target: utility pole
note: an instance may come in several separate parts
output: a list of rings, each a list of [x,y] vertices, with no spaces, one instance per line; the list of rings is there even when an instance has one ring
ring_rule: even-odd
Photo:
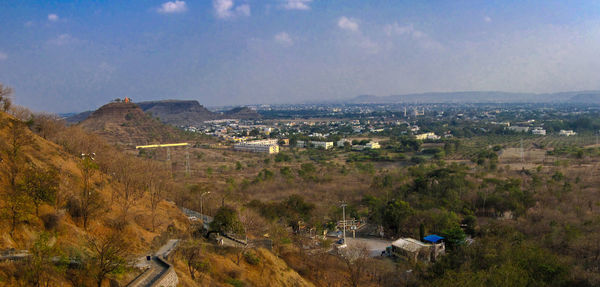
[[[520,148],[521,160],[523,164],[524,162],[524,155],[523,144],[523,140],[521,137],[520,144]]]
[[[343,246],[347,245],[346,244],[346,228],[345,211],[345,207],[348,205],[344,203],[340,206],[343,208]]]
[[[189,146],[186,146],[186,158],[185,165],[186,171],[186,176],[190,176],[190,161],[189,150]]]

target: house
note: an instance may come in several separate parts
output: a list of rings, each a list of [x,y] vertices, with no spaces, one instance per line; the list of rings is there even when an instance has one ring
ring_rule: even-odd
[[[546,131],[547,130],[537,127],[532,130],[532,134],[537,135],[546,135]]]
[[[419,140],[426,140],[424,139],[432,140],[436,140],[440,138],[440,137],[436,135],[432,132],[426,132],[428,133],[424,133],[415,135],[416,139]]]
[[[365,146],[366,149],[378,149],[380,148],[380,144],[378,142],[374,142],[372,141],[368,143]]]
[[[435,262],[437,258],[445,253],[445,245],[442,237],[435,235],[429,235],[424,238],[425,242],[420,241],[412,238],[401,238],[393,242],[391,247],[391,251],[393,255],[406,258],[411,261],[415,262],[419,260],[427,262]]]
[[[336,144],[337,147],[344,147],[345,145],[345,143],[352,143],[348,140],[346,139],[342,139],[336,142]]]
[[[577,133],[572,130],[560,130],[559,133],[560,136],[573,136],[577,134]]]
[[[333,142],[329,142],[313,141],[314,142],[310,142],[314,145],[315,148],[328,149],[333,148]]]
[[[511,131],[518,132],[527,132],[529,131],[529,127],[525,126],[512,126],[505,128]]]

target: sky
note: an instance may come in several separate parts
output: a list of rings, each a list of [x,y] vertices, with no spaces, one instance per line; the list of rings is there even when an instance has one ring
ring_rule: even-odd
[[[365,94],[381,96],[419,92],[479,90],[538,93],[583,90],[600,90],[600,1],[505,0],[501,1],[303,0],[271,0],[135,1],[49,1],[3,0],[0,4],[0,83],[13,87],[15,102],[33,110],[62,113],[94,109],[113,99],[129,97],[136,101],[166,99],[194,99],[207,106],[297,103],[330,100],[341,100]]]

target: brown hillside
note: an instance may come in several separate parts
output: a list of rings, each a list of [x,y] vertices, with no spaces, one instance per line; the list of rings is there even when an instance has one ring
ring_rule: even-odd
[[[105,138],[111,143],[130,146],[137,145],[160,143],[175,141],[181,139],[181,134],[174,128],[164,124],[144,113],[144,111],[134,103],[114,102],[104,105],[95,111],[85,120],[79,124],[84,130],[98,134]]]

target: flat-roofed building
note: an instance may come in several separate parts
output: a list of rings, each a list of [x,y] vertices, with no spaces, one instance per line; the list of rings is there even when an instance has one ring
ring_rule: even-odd
[[[441,239],[431,243],[427,243],[411,238],[400,238],[392,243],[392,253],[397,256],[405,257],[414,262],[420,260],[429,262],[436,261],[439,256],[445,254],[445,245]]]
[[[535,128],[532,130],[532,134],[537,135],[546,135],[546,130],[541,128]]]
[[[424,133],[415,135],[415,138],[418,140],[426,140],[424,139],[435,140],[440,139],[440,137],[436,135],[432,132],[426,132],[428,133]]]
[[[560,136],[573,136],[577,134],[577,133],[572,130],[560,130],[559,133]]]
[[[368,143],[365,146],[366,149],[378,149],[380,148],[380,144],[378,142],[374,142],[372,141]]]
[[[328,149],[333,148],[333,142],[329,142],[315,141],[311,141],[311,144],[316,148]]]
[[[270,139],[268,140],[261,140],[246,142],[238,143],[234,145],[234,150],[241,151],[251,152],[262,153],[274,154],[279,152],[279,146],[276,139]]]

